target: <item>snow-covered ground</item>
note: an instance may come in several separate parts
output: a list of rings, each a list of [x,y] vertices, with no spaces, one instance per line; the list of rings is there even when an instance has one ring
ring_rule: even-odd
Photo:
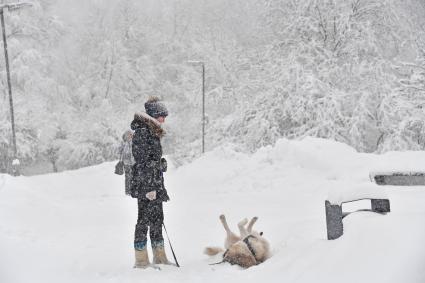
[[[369,172],[387,170],[425,170],[425,152],[392,152],[382,155],[360,154],[344,144],[318,139],[307,138],[301,141],[280,140],[274,147],[266,147],[251,155],[236,152],[230,145],[207,153],[192,163],[166,173],[166,185],[172,200],[165,204],[166,225],[182,268],[167,266],[161,271],[133,269],[133,231],[137,213],[136,201],[124,195],[124,178],[113,174],[114,162],[74,171],[39,176],[14,178],[7,175],[0,175],[0,283],[30,282],[276,282],[394,282],[425,283],[425,187],[379,187],[391,202],[391,213],[382,215],[366,212],[355,213],[344,219],[345,234],[337,240],[327,242],[324,201],[330,197],[344,197],[344,190],[352,194],[356,187],[364,188],[370,186]],[[246,270],[226,264],[209,266],[220,258],[209,258],[202,253],[204,246],[223,244],[224,232],[217,217],[222,213],[226,214],[230,225],[235,228],[240,218],[259,216],[255,228],[263,232],[272,245],[273,257],[264,263]]]

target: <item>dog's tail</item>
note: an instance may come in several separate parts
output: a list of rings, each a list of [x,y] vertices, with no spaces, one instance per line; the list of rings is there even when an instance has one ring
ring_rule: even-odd
[[[218,247],[206,247],[204,250],[204,254],[211,256],[217,255],[218,253],[223,252],[225,251],[222,248]]]

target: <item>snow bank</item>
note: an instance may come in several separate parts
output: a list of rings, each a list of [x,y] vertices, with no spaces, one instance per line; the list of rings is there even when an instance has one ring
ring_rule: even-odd
[[[389,153],[382,155],[360,154],[344,144],[320,139],[308,138],[300,141],[279,140],[274,147],[265,147],[251,155],[238,152],[228,145],[207,153],[190,164],[177,168],[171,168],[164,178],[172,200],[164,205],[167,229],[182,268],[164,267],[162,271],[132,269],[133,259],[132,243],[137,210],[135,200],[124,196],[124,178],[113,174],[114,162],[79,170],[32,177],[13,177],[0,174],[0,282],[14,283],[21,282],[233,282],[360,282],[425,283],[425,247],[422,243],[425,236],[425,229],[423,225],[425,190],[421,187],[399,189],[398,187],[377,187],[369,181],[369,171],[385,168],[419,167],[424,152]],[[209,258],[201,253],[204,246],[223,245],[224,231],[218,219],[220,213],[225,213],[232,228],[236,231],[236,223],[242,218],[256,216],[260,217],[254,228],[262,232],[272,245],[273,257],[261,265],[245,270],[225,264],[208,266],[220,258]],[[344,235],[336,241],[327,241],[324,201],[329,198],[336,202],[364,194],[370,195],[390,198],[392,212],[384,216],[366,212],[356,213],[344,219]]]

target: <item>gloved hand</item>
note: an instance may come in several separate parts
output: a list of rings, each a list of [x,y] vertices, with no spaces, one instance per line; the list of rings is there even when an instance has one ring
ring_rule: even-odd
[[[167,163],[166,159],[162,157],[160,161],[160,168],[161,172],[166,172],[167,170]]]
[[[156,191],[150,191],[152,192],[148,192],[146,195],[146,198],[150,200],[151,201],[155,200],[156,198]]]

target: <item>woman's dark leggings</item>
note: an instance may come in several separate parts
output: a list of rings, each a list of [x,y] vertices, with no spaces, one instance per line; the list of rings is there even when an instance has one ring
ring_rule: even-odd
[[[161,201],[150,201],[138,199],[138,218],[137,223],[135,229],[135,241],[134,239],[135,246],[143,242],[146,243],[147,239],[147,235],[148,227],[150,228],[149,234],[150,238],[152,244],[157,243],[163,243],[162,228],[164,217],[163,210],[163,206]]]

